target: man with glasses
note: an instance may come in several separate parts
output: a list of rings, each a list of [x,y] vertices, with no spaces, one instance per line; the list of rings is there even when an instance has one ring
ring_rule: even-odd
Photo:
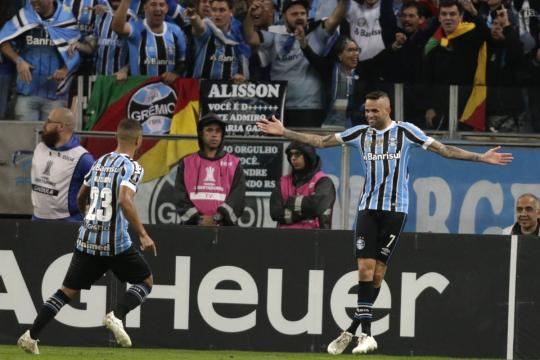
[[[81,221],[82,217],[77,206],[76,198],[84,177],[91,167],[94,161],[94,157],[81,146],[77,137],[73,134],[74,122],[74,115],[68,108],[57,108],[51,111],[47,120],[44,124],[40,143],[35,147],[32,163],[31,173],[33,216],[33,220],[52,220]]]

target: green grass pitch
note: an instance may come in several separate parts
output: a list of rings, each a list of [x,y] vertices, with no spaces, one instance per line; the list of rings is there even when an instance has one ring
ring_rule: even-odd
[[[456,358],[433,357],[369,355],[354,356],[350,354],[335,356],[319,353],[279,353],[232,351],[208,351],[165,349],[139,349],[67,347],[40,346],[40,355],[36,356],[25,353],[14,345],[0,345],[0,360],[69,360],[74,359],[97,360],[216,360],[306,360],[317,359],[350,360],[354,359],[371,360],[389,360],[393,359],[406,360],[456,360]]]

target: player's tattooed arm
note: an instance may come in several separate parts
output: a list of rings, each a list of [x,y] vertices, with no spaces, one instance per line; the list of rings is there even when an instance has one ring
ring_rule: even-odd
[[[428,150],[435,152],[446,158],[481,162],[498,165],[505,165],[510,163],[513,159],[512,153],[501,153],[497,152],[500,148],[500,146],[495,147],[488,150],[484,153],[477,153],[468,151],[455,146],[442,144],[441,142],[435,140],[429,145]]]
[[[435,140],[429,145],[428,149],[446,158],[452,159],[456,159],[472,161],[480,161],[481,154],[467,151],[458,147],[450,145],[446,145],[436,140]]]
[[[334,134],[327,135],[323,136],[314,134],[310,134],[293,131],[285,128],[281,122],[274,116],[271,118],[258,121],[257,125],[265,134],[282,136],[290,140],[306,144],[320,148],[341,145]]]
[[[331,134],[323,136],[314,134],[310,134],[293,131],[285,128],[283,136],[288,139],[296,142],[300,142],[306,144],[319,148],[330,147],[340,145],[340,144],[335,135]]]

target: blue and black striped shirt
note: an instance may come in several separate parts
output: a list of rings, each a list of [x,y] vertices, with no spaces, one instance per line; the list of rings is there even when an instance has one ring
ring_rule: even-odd
[[[102,16],[98,16],[94,32],[97,42],[96,75],[112,75],[117,72],[128,63],[128,48],[126,39],[118,36],[118,34],[112,30],[111,23],[112,25],[113,14],[110,12],[106,12]],[[130,15],[128,13],[128,20],[130,19]]]
[[[139,20],[135,21],[130,21],[131,30],[128,36],[130,75],[144,75],[157,76],[167,72],[175,71],[178,63],[185,61],[186,51],[186,42],[185,35],[181,29],[175,24],[164,22],[163,32],[159,34],[153,32],[146,23],[146,20]]]
[[[417,127],[409,122],[393,122],[388,128],[379,131],[366,125],[356,126],[337,134],[336,137],[339,141],[358,149],[364,161],[366,172],[365,182],[359,205],[360,210],[368,209],[400,212],[407,213],[409,200],[408,187],[408,165],[411,147],[418,146],[427,149],[434,140]]]
[[[111,152],[98,159],[85,177],[84,184],[90,188],[90,206],[80,228],[76,247],[80,251],[93,255],[104,256],[113,256],[121,253],[130,248],[132,243],[128,231],[128,222],[119,204],[118,199],[121,187],[126,186],[135,192],[142,179],[144,171],[138,163],[125,154]]]

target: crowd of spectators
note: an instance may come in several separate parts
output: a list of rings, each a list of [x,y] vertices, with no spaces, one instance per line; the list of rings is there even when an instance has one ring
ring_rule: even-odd
[[[364,122],[362,105],[366,93],[375,89],[392,89],[394,83],[404,83],[405,120],[425,129],[445,129],[448,125],[448,84],[460,85],[459,110],[461,114],[474,87],[487,85],[486,129],[496,132],[536,132],[540,130],[540,98],[540,44],[538,20],[539,0],[344,0],[0,0],[0,119],[44,120],[52,108],[68,106],[71,79],[78,74],[114,75],[121,81],[131,75],[160,75],[166,83],[180,77],[243,81],[287,80],[288,86],[284,123],[295,127],[348,126]]]

